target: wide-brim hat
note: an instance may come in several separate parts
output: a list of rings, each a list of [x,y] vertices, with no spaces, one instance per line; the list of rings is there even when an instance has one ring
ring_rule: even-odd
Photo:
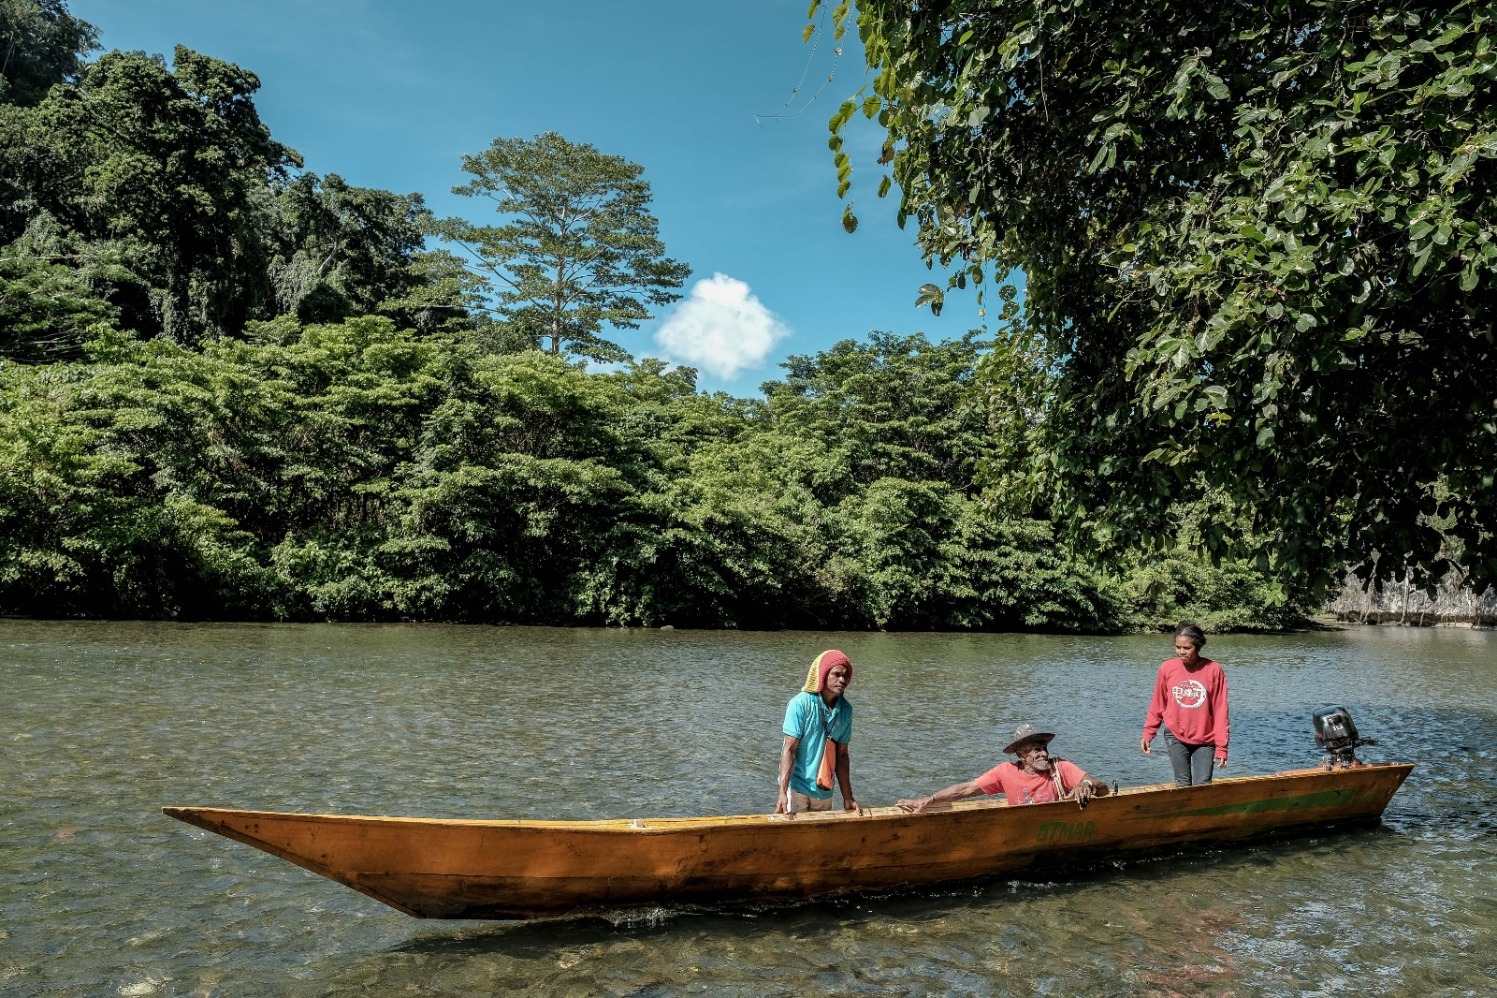
[[[1020,745],[1033,741],[1039,741],[1047,745],[1056,736],[1052,733],[1037,731],[1032,724],[1024,723],[1015,730],[1013,739],[1003,750],[1004,754],[1015,754]]]

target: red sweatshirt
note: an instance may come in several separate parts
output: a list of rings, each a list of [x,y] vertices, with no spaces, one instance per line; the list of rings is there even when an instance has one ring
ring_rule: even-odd
[[[1192,745],[1214,745],[1214,758],[1226,760],[1229,734],[1228,691],[1224,671],[1214,660],[1200,659],[1194,669],[1187,669],[1177,656],[1162,663],[1158,672],[1153,697],[1148,710],[1143,730],[1143,741],[1152,741],[1162,722],[1179,741]]]

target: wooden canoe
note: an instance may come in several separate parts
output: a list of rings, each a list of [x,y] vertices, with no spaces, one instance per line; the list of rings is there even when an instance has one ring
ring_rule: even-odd
[[[530,918],[646,906],[707,904],[735,900],[800,898],[851,891],[873,891],[1081,864],[1132,853],[1168,851],[1188,843],[1237,841],[1377,822],[1412,765],[1389,763],[1338,770],[1314,769],[1227,779],[1189,788],[1160,785],[1126,788],[1080,809],[1073,801],[1010,807],[998,799],[981,799],[913,815],[892,807],[814,814],[575,821],[460,820],[284,813],[188,807],[164,807],[167,815],[258,848],[368,895],[412,916],[443,918]]]

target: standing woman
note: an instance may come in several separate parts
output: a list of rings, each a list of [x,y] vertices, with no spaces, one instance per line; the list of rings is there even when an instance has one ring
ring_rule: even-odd
[[[842,651],[828,650],[815,657],[801,691],[788,702],[782,730],[784,735],[779,771],[779,788],[775,814],[832,810],[834,783],[840,783],[844,810],[858,811],[851,784],[849,747],[852,734],[853,706],[843,695],[852,678],[852,663]]]
[[[1229,731],[1228,692],[1225,674],[1219,663],[1201,656],[1200,652],[1206,642],[1204,632],[1194,624],[1182,624],[1176,631],[1174,645],[1176,657],[1161,663],[1143,729],[1141,747],[1144,754],[1150,754],[1150,743],[1163,724],[1165,741],[1172,766],[1176,785],[1180,787],[1209,783],[1212,778],[1212,761],[1214,757],[1217,768],[1224,768],[1227,760]]]

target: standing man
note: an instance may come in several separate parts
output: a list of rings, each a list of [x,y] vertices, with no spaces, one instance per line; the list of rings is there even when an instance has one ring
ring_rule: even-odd
[[[1221,664],[1200,655],[1207,637],[1195,624],[1180,624],[1174,639],[1175,658],[1164,661],[1158,669],[1155,687],[1142,732],[1141,745],[1143,754],[1150,755],[1150,744],[1162,725],[1176,785],[1180,787],[1211,783],[1213,755],[1217,769],[1226,767],[1230,731],[1227,682]]]
[[[1075,800],[1083,810],[1092,798],[1106,796],[1109,792],[1105,782],[1095,779],[1067,760],[1049,757],[1048,745],[1055,735],[1038,731],[1030,724],[1023,724],[1015,731],[1013,740],[1002,751],[1017,756],[1017,761],[1005,761],[973,780],[945,788],[925,797],[897,801],[898,806],[906,811],[921,812],[934,805],[947,804],[958,799],[1002,792],[1010,805],[1053,802],[1060,800]]]
[[[858,811],[851,784],[849,745],[852,733],[853,706],[843,695],[852,678],[852,662],[839,650],[828,650],[819,655],[812,663],[802,690],[787,705],[783,727],[784,738],[779,769],[779,788],[775,814],[832,810],[833,775],[842,787],[843,810]]]

